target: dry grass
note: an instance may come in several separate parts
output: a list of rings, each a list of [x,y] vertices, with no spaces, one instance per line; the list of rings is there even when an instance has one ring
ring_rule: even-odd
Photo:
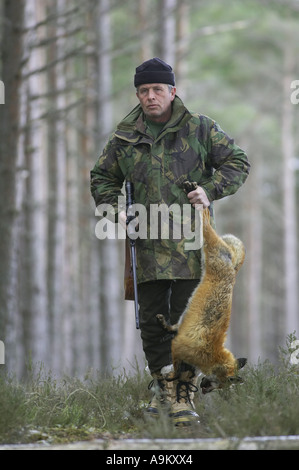
[[[299,365],[292,365],[289,360],[291,352],[290,345],[294,337],[290,336],[287,341],[286,349],[281,351],[281,359],[279,364],[275,366],[267,361],[256,365],[247,366],[242,373],[244,384],[226,390],[216,391],[204,396],[197,394],[196,405],[197,411],[201,418],[201,425],[188,430],[175,429],[168,417],[162,414],[155,422],[144,417],[144,409],[150,398],[147,388],[150,377],[136,368],[136,374],[128,377],[125,372],[117,377],[104,377],[100,374],[87,374],[84,379],[65,377],[58,380],[41,368],[36,372],[30,372],[28,380],[21,382],[1,374],[0,379],[0,443],[8,443],[46,441],[51,442],[65,442],[103,437],[112,437],[117,438],[128,437],[143,438],[260,436],[271,435],[299,435]]]

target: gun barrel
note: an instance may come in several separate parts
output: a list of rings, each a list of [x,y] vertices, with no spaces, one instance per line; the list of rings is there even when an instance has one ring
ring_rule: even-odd
[[[138,301],[137,278],[137,266],[135,246],[135,239],[130,238],[131,263],[133,276],[134,296],[135,311],[135,315],[136,329],[139,329],[139,308]],[[130,209],[134,202],[134,186],[132,182],[127,181],[125,186],[126,188],[126,196],[127,218],[127,226],[134,216],[130,213]]]
[[[126,189],[126,201],[127,207],[133,204],[134,202],[134,186],[132,182],[127,181],[125,185]]]

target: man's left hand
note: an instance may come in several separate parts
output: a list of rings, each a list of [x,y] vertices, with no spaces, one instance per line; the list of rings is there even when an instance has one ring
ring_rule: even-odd
[[[193,206],[194,207],[197,205],[203,205],[203,207],[204,209],[210,206],[210,202],[203,188],[201,187],[197,187],[197,189],[188,193],[188,197],[190,202]]]

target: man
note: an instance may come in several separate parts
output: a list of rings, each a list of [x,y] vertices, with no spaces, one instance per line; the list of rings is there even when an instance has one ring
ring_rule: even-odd
[[[118,207],[118,197],[121,193],[124,180],[134,182],[135,202],[146,207],[148,215],[153,215],[151,208],[163,205],[169,207],[175,204],[182,208],[188,206],[194,227],[196,205],[212,210],[211,202],[235,193],[247,178],[250,166],[246,154],[223,131],[216,122],[206,116],[190,112],[176,94],[175,77],[171,67],[159,58],[153,58],[137,67],[134,82],[139,103],[120,123],[91,172],[91,191],[97,205],[107,203],[115,208],[118,221],[125,225],[126,213]],[[157,321],[156,314],[162,314],[172,323],[176,323],[186,307],[188,300],[201,279],[201,250],[187,248],[185,236],[173,236],[176,218],[170,214],[170,234],[168,238],[162,237],[161,228],[157,237],[137,238],[138,282],[138,297],[140,309],[140,326],[144,352],[153,378],[154,395],[147,412],[156,416],[163,405],[168,410],[176,425],[187,424],[198,419],[192,400],[196,385],[195,371],[187,364],[183,366],[179,377],[172,377],[171,337]],[[187,195],[182,184],[187,181],[195,181],[199,186]]]

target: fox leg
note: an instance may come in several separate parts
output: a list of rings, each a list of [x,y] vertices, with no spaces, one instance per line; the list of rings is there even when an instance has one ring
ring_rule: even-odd
[[[163,327],[163,328],[169,332],[177,332],[178,330],[178,323],[173,325],[172,325],[168,322],[166,320],[163,314],[157,314],[156,317],[159,321]]]

